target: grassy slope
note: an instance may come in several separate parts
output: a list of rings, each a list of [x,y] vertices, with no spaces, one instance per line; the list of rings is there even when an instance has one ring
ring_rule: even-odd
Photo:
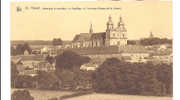
[[[130,95],[126,95],[110,94],[94,93],[90,94],[86,94],[81,96],[72,97],[64,99],[62,100],[172,100],[172,97],[163,97],[147,96],[140,96]],[[73,93],[74,92],[66,91],[56,91],[40,90],[30,90],[31,95],[36,99],[33,100],[49,100],[47,99],[56,97],[59,98],[66,95],[72,95]],[[12,94],[13,92],[16,89],[12,89]]]

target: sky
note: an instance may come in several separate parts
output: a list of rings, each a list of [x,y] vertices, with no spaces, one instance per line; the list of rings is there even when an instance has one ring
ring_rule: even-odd
[[[172,2],[168,1],[140,2],[91,2],[11,2],[11,40],[51,40],[54,38],[60,38],[63,40],[72,40],[76,34],[89,32],[89,27],[92,22],[93,30],[95,32],[105,32],[106,28],[106,24],[108,20],[109,15],[111,15],[113,23],[115,28],[119,21],[119,17],[121,16],[127,30],[128,39],[138,39],[148,37],[152,30],[153,35],[158,37],[167,38],[172,38]],[[118,8],[116,9],[99,9],[99,8]],[[48,10],[43,8],[57,8],[53,10],[48,9]],[[17,7],[21,8],[21,11],[17,11]],[[98,9],[94,10],[93,8],[98,8]],[[81,9],[76,10],[80,7]],[[62,9],[59,8],[66,8]],[[74,8],[76,9],[69,9]],[[90,8],[92,9],[86,9]]]

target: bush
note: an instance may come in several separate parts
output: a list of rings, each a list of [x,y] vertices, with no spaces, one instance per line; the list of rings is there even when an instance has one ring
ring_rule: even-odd
[[[16,78],[15,87],[18,88],[31,88],[35,86],[33,86],[34,78],[30,76],[19,76]]]
[[[11,96],[11,100],[34,100],[34,97],[31,96],[28,90],[17,90],[16,92],[15,90]]]
[[[37,88],[42,89],[55,90],[59,89],[59,79],[56,75],[55,73],[49,73],[41,71],[42,72],[38,72],[38,76],[35,77],[35,79],[38,84]]]
[[[56,97],[54,98],[47,99],[50,100],[58,100],[58,98]]]

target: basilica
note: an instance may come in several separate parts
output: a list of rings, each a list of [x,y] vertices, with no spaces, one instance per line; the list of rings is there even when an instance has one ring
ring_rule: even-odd
[[[127,31],[125,27],[123,20],[122,22],[122,17],[120,17],[117,27],[114,27],[114,22],[113,24],[112,18],[113,17],[109,16],[108,21],[106,25],[107,25],[106,31],[105,32],[101,32],[97,33],[93,32],[93,30],[92,23],[90,26],[89,33],[81,33],[75,36],[72,42],[72,48],[85,48],[92,47],[90,48],[96,47],[100,47],[117,46],[123,46],[127,45]]]

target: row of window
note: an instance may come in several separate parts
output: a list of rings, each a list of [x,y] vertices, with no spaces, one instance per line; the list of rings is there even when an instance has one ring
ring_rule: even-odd
[[[114,33],[113,32],[111,36],[114,37],[118,37],[125,38],[125,34]]]
[[[97,47],[101,46],[101,43],[98,41],[92,41],[94,42],[89,43],[91,42],[85,42],[79,43],[81,42],[78,43],[74,43],[76,44],[72,46],[74,47],[78,47],[76,48],[83,47]]]

